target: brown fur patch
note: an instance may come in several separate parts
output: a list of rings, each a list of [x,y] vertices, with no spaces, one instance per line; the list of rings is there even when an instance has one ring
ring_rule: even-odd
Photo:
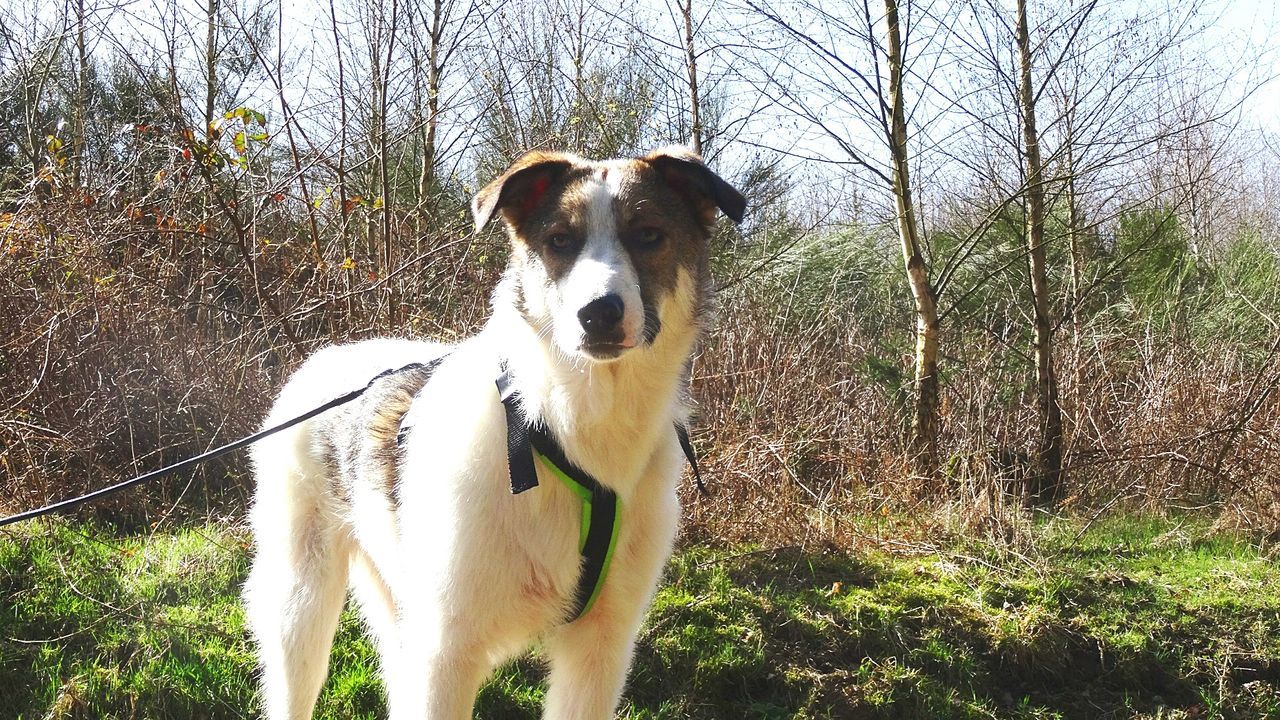
[[[400,454],[397,438],[401,423],[416,396],[429,379],[429,373],[424,369],[413,369],[391,375],[372,385],[358,401],[323,420],[329,427],[329,431],[321,435],[332,439],[332,445],[320,449],[324,457],[331,458],[338,471],[332,475],[340,486],[335,496],[350,504],[356,482],[377,489],[394,503],[399,471]]]
[[[585,240],[590,200],[587,185],[591,175],[590,167],[579,166],[566,171],[550,188],[540,203],[520,221],[509,225],[510,234],[518,250],[522,250],[529,256],[536,257],[542,264],[551,280],[558,281],[571,269]],[[559,235],[567,236],[570,246],[562,249],[555,248],[552,241]]]
[[[653,306],[674,289],[679,267],[683,266],[697,282],[706,276],[709,228],[703,220],[702,208],[668,184],[656,169],[646,161],[632,160],[621,170],[626,176],[619,184],[620,191],[614,201],[614,216],[619,239],[629,255],[639,278],[646,306]],[[550,280],[559,281],[571,270],[586,239],[594,178],[590,167],[576,166],[562,175],[548,191],[538,207],[509,229],[520,260],[540,262]],[[661,234],[662,241],[652,246],[645,245],[644,236],[655,231]],[[568,247],[556,247],[567,235]]]

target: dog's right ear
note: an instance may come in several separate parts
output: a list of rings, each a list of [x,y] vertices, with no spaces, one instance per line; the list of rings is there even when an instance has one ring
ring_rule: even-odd
[[[539,205],[554,182],[575,163],[576,158],[568,154],[542,151],[530,151],[519,157],[503,174],[480,190],[473,198],[471,204],[477,233],[486,226],[496,211],[500,211],[507,222],[514,227]]]

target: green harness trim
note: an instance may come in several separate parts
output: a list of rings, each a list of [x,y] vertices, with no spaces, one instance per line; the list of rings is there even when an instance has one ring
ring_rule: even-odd
[[[591,609],[601,592],[613,558],[619,531],[620,503],[615,493],[567,458],[563,449],[545,426],[527,421],[520,406],[519,395],[504,364],[503,372],[495,382],[504,408],[507,430],[507,454],[512,494],[520,494],[538,485],[535,458],[564,483],[582,502],[579,538],[581,565],[572,613],[566,622],[572,622]],[[681,447],[692,467],[701,490],[701,483],[693,450],[686,429],[677,423],[674,427]]]
[[[545,455],[535,449],[533,454],[582,501],[579,544],[579,550],[585,560],[589,555],[588,543],[593,534],[593,522],[606,515],[612,518],[608,530],[608,541],[600,568],[585,602],[575,617],[581,616],[590,610],[598,597],[607,577],[616,546],[619,528],[619,502],[614,494],[608,492],[608,497],[601,497],[597,500],[599,495],[569,475]],[[611,503],[607,513],[592,513],[595,502]],[[580,586],[579,592],[581,596],[583,590]]]

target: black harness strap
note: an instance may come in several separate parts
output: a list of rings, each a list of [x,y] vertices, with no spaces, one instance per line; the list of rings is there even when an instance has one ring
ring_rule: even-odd
[[[542,425],[528,428],[528,442],[522,454],[531,458],[536,453],[584,501],[580,537],[581,569],[569,621],[576,619],[588,611],[605,583],[619,527],[619,502],[615,493],[602,485],[591,475],[570,461],[559,444]],[[536,485],[536,474],[529,478]]]
[[[507,431],[507,453],[512,495],[518,495],[538,485],[533,455],[530,451],[530,429],[523,419],[519,408],[518,395],[512,385],[510,373],[504,369],[495,382],[504,408]]]
[[[618,532],[619,506],[616,494],[568,459],[563,449],[544,425],[528,423],[519,409],[519,394],[514,388],[509,370],[504,365],[502,374],[495,381],[504,409],[507,426],[507,445],[511,490],[513,494],[520,494],[538,485],[534,456],[538,457],[583,500],[583,527],[580,534],[581,571],[574,597],[574,606],[567,622],[572,622],[589,610],[602,588],[607,575]],[[691,466],[700,491],[706,492],[699,473],[695,454],[686,429],[677,423],[675,429],[682,449]]]
[[[538,482],[534,461],[535,455],[541,458],[552,472],[561,478],[583,503],[579,548],[581,557],[581,569],[568,622],[575,620],[587,611],[603,586],[618,530],[618,501],[615,493],[601,485],[596,479],[570,461],[559,444],[542,425],[531,425],[525,421],[519,408],[519,394],[511,385],[510,374],[504,371],[496,382],[504,407],[507,423],[508,461],[512,494],[519,494],[537,486]]]

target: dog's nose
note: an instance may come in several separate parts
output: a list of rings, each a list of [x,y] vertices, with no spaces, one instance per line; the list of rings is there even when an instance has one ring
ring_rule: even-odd
[[[579,310],[578,315],[583,329],[590,335],[599,335],[614,331],[623,318],[624,310],[624,304],[620,296],[616,294],[609,294],[593,300]]]

